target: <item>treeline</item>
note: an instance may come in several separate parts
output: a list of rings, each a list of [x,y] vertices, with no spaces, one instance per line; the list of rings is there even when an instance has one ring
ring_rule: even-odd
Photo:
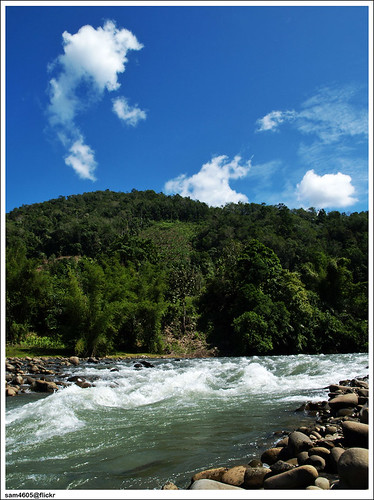
[[[222,355],[355,352],[368,350],[368,212],[346,213],[298,209],[289,210],[285,205],[270,206],[263,204],[229,204],[222,208],[214,208],[178,195],[168,196],[150,191],[123,193],[106,190],[65,197],[14,209],[7,216],[6,334],[8,343],[19,343],[30,334],[57,339],[78,355],[101,355],[116,351],[144,351],[160,353],[174,351],[186,337],[217,347]]]

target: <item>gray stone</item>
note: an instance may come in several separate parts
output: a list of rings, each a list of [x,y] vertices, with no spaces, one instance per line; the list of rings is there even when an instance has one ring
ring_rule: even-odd
[[[326,465],[326,461],[325,460],[322,456],[316,455],[310,455],[308,459],[306,460],[305,464],[307,465],[311,465],[317,469],[317,471],[321,471],[325,469]]]
[[[351,448],[345,451],[341,456],[338,463],[338,469],[339,479],[350,488],[355,489],[368,489],[368,474],[369,454],[368,449],[356,447],[358,448]]]
[[[264,489],[301,489],[314,484],[315,480],[318,476],[318,472],[313,466],[309,465],[302,465],[304,466],[297,467],[291,470],[265,479],[264,484]]]
[[[196,481],[202,479],[209,479],[217,481],[221,481],[222,477],[223,474],[229,470],[229,469],[225,467],[222,467],[218,468],[214,468],[201,471],[197,473],[192,477],[192,481]]]
[[[244,490],[244,488],[239,487],[208,479],[201,479],[192,483],[192,484],[189,488],[189,490]]]
[[[175,484],[171,482],[167,482],[162,488],[162,490],[177,490],[179,489]]]
[[[368,436],[369,428],[368,424],[352,421],[344,421],[342,425],[344,440],[346,446],[351,447],[368,448]]]
[[[246,470],[250,467],[246,465],[238,465],[240,466],[235,466],[231,468],[230,468],[222,474],[221,482],[235,486],[240,486],[244,483],[244,477]]]
[[[295,431],[289,435],[289,439],[288,448],[293,458],[303,451],[306,451],[313,446],[313,443],[309,436],[301,432]]]
[[[348,408],[356,406],[358,403],[358,398],[357,394],[353,393],[348,393],[336,397],[332,399],[329,401],[329,405],[332,410],[337,411],[342,408]]]
[[[78,357],[76,356],[72,356],[69,358],[69,362],[74,365],[76,366],[79,365],[80,362]]]
[[[327,490],[330,489],[330,483],[328,479],[324,477],[317,477],[315,481],[315,486],[320,488],[321,489]]]
[[[245,472],[243,486],[248,489],[262,488],[265,477],[271,472],[270,469],[263,467],[249,467]]]

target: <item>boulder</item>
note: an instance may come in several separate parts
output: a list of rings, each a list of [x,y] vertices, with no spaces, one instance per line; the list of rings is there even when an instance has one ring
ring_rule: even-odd
[[[368,474],[369,454],[368,449],[356,447],[358,448],[351,448],[345,451],[341,456],[338,463],[338,472],[340,481],[349,488],[354,489],[368,489]]]
[[[287,436],[285,437],[276,443],[275,447],[285,447],[287,446],[289,441],[289,437]]]
[[[277,462],[270,466],[270,470],[275,474],[279,474],[285,472],[294,468],[296,466],[282,460],[278,460]]]
[[[282,473],[265,479],[264,484],[264,489],[303,489],[309,486],[314,484],[315,480],[318,476],[318,472],[313,466],[309,465],[304,465]]]
[[[257,468],[261,468],[263,465],[263,464],[260,460],[256,459],[253,459],[247,464],[251,467]]]
[[[229,469],[223,473],[221,480],[221,482],[235,486],[240,486],[244,483],[244,477],[246,470],[250,467],[246,465],[238,465],[240,466],[235,466]]]
[[[335,447],[331,449],[330,455],[328,460],[329,470],[333,473],[337,473],[337,465],[339,460],[341,456],[345,451],[345,448]]]
[[[368,406],[366,403],[361,409],[359,413],[359,418],[361,423],[368,424],[369,419]]]
[[[326,448],[321,446],[317,446],[317,447],[310,448],[308,451],[308,455],[310,456],[313,455],[317,455],[327,459],[330,454],[330,450]]]
[[[305,464],[309,457],[309,455],[307,451],[303,451],[303,452],[298,453],[296,459],[297,457],[298,465],[305,465]]]
[[[249,467],[245,472],[243,486],[247,489],[251,489],[262,488],[265,477],[271,472],[269,468],[263,467]]]
[[[222,475],[229,470],[229,469],[225,467],[221,467],[219,468],[215,468],[204,470],[195,474],[192,478],[192,481],[196,481],[202,479],[209,479],[217,481],[221,481],[222,479]]]
[[[328,479],[324,477],[317,477],[315,481],[315,486],[320,488],[321,489],[326,490],[330,489],[330,483]]]
[[[76,356],[72,356],[69,358],[69,362],[74,365],[77,366],[78,366],[80,362],[78,357]]]
[[[177,490],[179,489],[175,484],[171,482],[167,482],[162,488],[162,490]]]
[[[303,433],[298,431],[294,431],[289,435],[289,439],[288,448],[290,452],[292,457],[296,457],[299,453],[303,451],[307,451],[309,448],[313,447],[313,443],[309,436]]]
[[[353,393],[348,393],[346,394],[340,395],[330,400],[329,403],[330,408],[334,411],[340,410],[338,409],[355,407],[358,403],[358,398],[357,394]]]
[[[239,487],[208,479],[201,479],[192,483],[190,487],[189,486],[189,490],[244,490],[244,488]]]
[[[280,455],[283,451],[284,454],[284,447],[275,447],[277,448],[272,448],[265,450],[261,456],[261,462],[271,465],[278,461],[280,459]]]
[[[43,392],[52,393],[56,390],[58,390],[58,386],[53,382],[37,379],[39,380],[35,380],[35,385],[34,387],[35,391],[39,392]]]
[[[17,385],[22,385],[24,381],[23,377],[20,375],[16,375],[13,379],[13,383]]]
[[[9,385],[6,389],[6,396],[12,397],[17,395],[18,391],[15,387],[10,387]]]
[[[344,421],[342,425],[345,446],[351,447],[368,448],[368,439],[369,425],[363,423],[352,421]]]
[[[311,465],[316,468],[317,471],[321,471],[325,469],[326,465],[326,462],[324,458],[318,455],[310,455],[308,459],[306,460],[305,464],[307,465]]]

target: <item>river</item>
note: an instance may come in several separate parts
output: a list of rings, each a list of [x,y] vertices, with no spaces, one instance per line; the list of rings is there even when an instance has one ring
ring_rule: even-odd
[[[66,368],[65,374],[81,376],[95,381],[93,387],[83,389],[74,384],[49,395],[30,393],[7,399],[6,412],[6,489],[97,489],[160,489],[167,481],[171,481],[181,488],[187,488],[192,474],[209,467],[237,465],[261,456],[261,452],[281,438],[273,432],[284,429],[291,430],[311,418],[294,410],[307,400],[318,401],[327,399],[326,385],[369,374],[367,354],[340,354],[336,355],[302,355],[172,360],[166,359],[152,360],[153,368],[134,369],[134,361],[109,361],[94,365],[88,364]]]

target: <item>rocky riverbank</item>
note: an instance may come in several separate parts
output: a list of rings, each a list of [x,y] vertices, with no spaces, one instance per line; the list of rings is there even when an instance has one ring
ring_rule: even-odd
[[[368,416],[369,388],[368,377],[342,381],[327,388],[329,392],[327,401],[315,402],[308,402],[296,410],[316,417],[310,426],[303,426],[291,431],[282,432],[283,436],[273,447],[265,450],[259,458],[254,458],[248,462],[232,467],[221,467],[204,470],[195,474],[185,489],[194,490],[216,490],[295,489],[318,490],[341,489],[368,489],[369,458],[368,454],[369,414]],[[170,482],[164,485],[162,489],[167,490],[180,489],[174,484]]]
[[[79,375],[79,366],[87,364],[105,364],[113,371],[119,371],[116,367],[116,362],[125,360],[133,363],[133,367],[137,370],[147,368],[153,368],[153,364],[146,359],[136,359],[123,357],[109,358],[97,358],[93,357],[85,358],[79,358],[76,356],[69,357],[58,357],[54,358],[44,357],[35,358],[27,357],[23,358],[7,357],[5,365],[6,372],[5,376],[6,380],[6,396],[11,396],[21,395],[30,392],[37,392],[52,393],[71,384],[75,384],[82,388],[87,388],[95,385],[95,377],[86,378]],[[66,374],[66,371],[72,367],[76,369],[77,375]]]

